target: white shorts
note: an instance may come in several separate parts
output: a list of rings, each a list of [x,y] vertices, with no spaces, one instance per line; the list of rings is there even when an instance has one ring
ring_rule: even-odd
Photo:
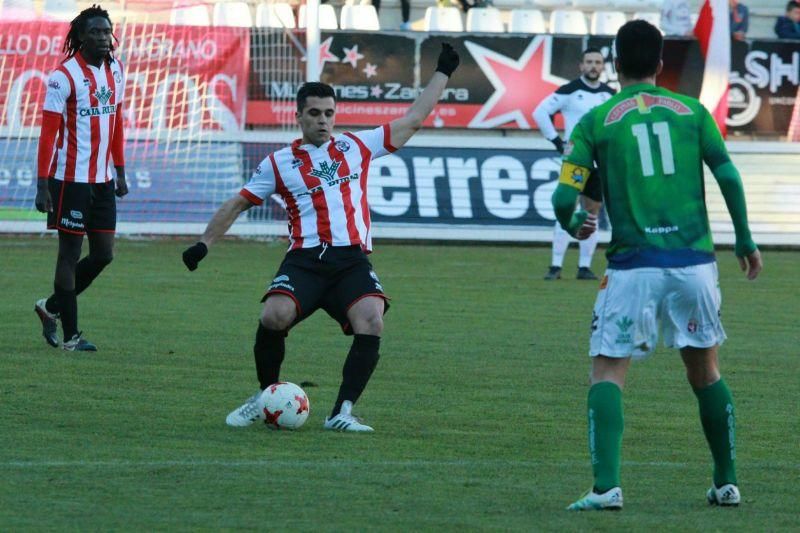
[[[718,266],[714,263],[678,268],[639,268],[627,270],[607,270],[593,310],[589,356],[601,355],[619,358],[629,357],[640,358],[649,355],[656,347],[660,331],[663,335],[665,346],[672,348],[682,348],[686,347],[707,348],[723,342],[726,338],[720,317],[721,295],[718,283]]]

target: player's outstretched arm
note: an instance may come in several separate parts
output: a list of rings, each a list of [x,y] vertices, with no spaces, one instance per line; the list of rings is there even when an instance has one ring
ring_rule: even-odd
[[[460,59],[457,53],[449,43],[443,42],[436,69],[427,86],[411,106],[403,117],[390,122],[391,140],[391,145],[399,149],[422,127],[423,122],[432,111],[447,85],[449,78],[459,65]]]
[[[554,191],[551,199],[556,217],[560,225],[571,235],[579,240],[583,240],[587,238],[597,230],[597,216],[582,209],[577,211],[575,210],[578,197],[580,193],[579,190],[571,186],[559,183]]]
[[[190,271],[194,271],[197,267],[199,262],[205,257],[208,252],[208,247],[212,245],[216,240],[223,236],[242,212],[250,208],[253,204],[248,200],[240,195],[236,195],[227,201],[218,209],[209,222],[203,235],[200,241],[188,248],[183,253],[183,262]]]
[[[721,191],[732,219],[735,233],[735,253],[738,259],[742,271],[746,272],[748,279],[753,280],[758,276],[763,267],[760,253],[752,238],[748,223],[745,197],[742,182],[738,171],[731,162],[727,162],[715,168],[712,172],[719,185]]]

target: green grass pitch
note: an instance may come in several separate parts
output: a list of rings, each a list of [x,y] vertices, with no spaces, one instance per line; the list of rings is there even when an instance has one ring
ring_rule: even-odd
[[[650,359],[632,366],[624,399],[626,423],[622,475],[626,508],[620,513],[568,513],[563,509],[591,485],[584,416],[588,373],[587,340],[596,283],[574,281],[576,250],[570,249],[563,281],[541,281],[549,261],[548,248],[474,246],[426,246],[379,243],[372,261],[393,301],[385,322],[381,362],[356,411],[377,429],[373,436],[324,433],[322,423],[337,393],[341,367],[350,342],[322,311],[291,333],[282,378],[294,382],[310,381],[311,417],[298,432],[276,432],[257,426],[235,430],[224,425],[225,415],[256,389],[251,351],[262,292],[284,254],[284,244],[235,241],[219,243],[194,274],[185,270],[179,257],[188,240],[118,240],[115,261],[80,300],[80,327],[101,350],[94,354],[68,354],[45,345],[33,309],[34,301],[50,292],[57,242],[50,236],[0,238],[0,312],[0,531],[55,530],[189,530],[360,531],[571,530],[778,531],[798,527],[797,494],[800,478],[800,439],[797,305],[799,252],[766,251],[763,278],[747,283],[730,251],[719,252],[724,322],[729,338],[721,351],[722,370],[738,404],[738,466],[743,505],[735,509],[709,508],[704,500],[712,469],[693,398],[677,354],[661,347]]]

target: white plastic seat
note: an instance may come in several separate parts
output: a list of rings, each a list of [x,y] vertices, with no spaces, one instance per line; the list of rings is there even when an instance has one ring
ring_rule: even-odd
[[[644,20],[652,24],[658,28],[660,28],[661,14],[658,12],[651,12],[638,12],[634,13],[632,20]]]
[[[476,7],[471,9],[467,12],[466,23],[466,31],[471,32],[503,33],[505,30],[500,11],[496,8],[490,7],[482,8]]]
[[[435,31],[458,32],[462,32],[464,29],[460,10],[455,7],[428,7],[425,12],[424,27],[425,31]]]
[[[344,29],[375,31],[380,30],[380,24],[377,12],[374,6],[370,4],[354,5],[346,5],[342,6],[340,17],[340,29]]]
[[[554,9],[564,9],[569,7],[571,2],[568,0],[534,0],[534,4],[538,7],[544,7]]]
[[[0,15],[3,21],[25,21],[37,19],[37,14],[33,0],[6,0],[0,7]]]
[[[543,13],[539,10],[531,9],[514,9],[510,11],[509,28],[509,33],[520,33],[541,34],[547,32],[546,24]]]
[[[257,6],[255,22],[256,27],[269,28],[285,28],[294,29],[296,25],[294,14],[291,5],[287,3],[262,3]]]
[[[76,0],[46,0],[43,7],[43,17],[49,20],[70,21],[76,17],[80,11]]]
[[[594,35],[615,35],[621,26],[625,24],[627,21],[625,14],[618,11],[596,11],[591,18],[591,33]]]
[[[209,13],[205,5],[194,5],[190,6],[177,6],[173,7],[170,13],[170,24],[181,26],[210,26],[210,20]]]
[[[571,4],[573,8],[585,10],[590,9],[600,9],[607,8],[611,7],[612,0],[572,0]]]
[[[555,10],[551,12],[550,23],[550,29],[551,33],[560,34],[565,34],[584,35],[588,34],[588,28],[585,16],[581,11],[573,10]]]
[[[338,23],[334,7],[328,4],[319,4],[318,19],[320,30],[334,30],[338,29]],[[299,9],[298,18],[298,28],[306,28],[306,5],[302,4]]]
[[[663,0],[611,0],[607,3],[607,7],[613,7],[620,10],[627,11],[655,11],[660,10]]]
[[[214,26],[231,27],[251,27],[253,22],[249,7],[247,3],[243,1],[226,1],[214,3],[212,20]]]

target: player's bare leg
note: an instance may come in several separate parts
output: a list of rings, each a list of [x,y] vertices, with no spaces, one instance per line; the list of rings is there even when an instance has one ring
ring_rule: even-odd
[[[718,359],[718,345],[708,348],[698,348],[686,347],[680,350],[686,369],[687,379],[692,387],[698,400],[701,422],[714,461],[713,486],[707,491],[707,498],[710,504],[728,506],[737,506],[741,500],[737,485],[735,461],[735,412],[731,393],[720,374]]]
[[[337,399],[331,414],[326,420],[324,428],[343,431],[372,432],[372,428],[364,424],[351,414],[352,408],[364,390],[379,360],[380,336],[383,329],[384,298],[369,296],[358,301],[349,308],[347,316],[354,333],[353,342],[343,368],[343,378]]]
[[[280,368],[285,356],[285,338],[288,330],[294,322],[297,316],[297,308],[295,302],[289,296],[281,294],[271,294],[266,298],[257,329],[253,351],[257,375],[259,382],[259,389],[239,407],[228,414],[225,422],[229,425],[239,427],[248,426],[261,417],[260,407],[257,401],[263,390],[279,380]]]
[[[600,355],[592,358],[591,385],[588,396],[588,426],[589,444],[594,480],[593,488],[584,496],[569,506],[568,510],[616,510],[622,508],[623,500],[620,485],[620,470],[621,446],[624,424],[622,404],[622,391],[631,358],[611,358]]]
[[[591,262],[596,249],[599,237],[596,231],[586,239],[579,241],[579,258],[577,279],[586,280],[596,280],[597,276],[591,271]],[[580,196],[581,202],[585,210],[597,217],[602,207],[602,202],[598,202],[585,196]]]

